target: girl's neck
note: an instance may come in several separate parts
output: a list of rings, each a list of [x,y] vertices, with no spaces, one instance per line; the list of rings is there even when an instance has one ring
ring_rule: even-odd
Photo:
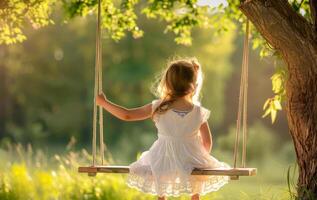
[[[175,100],[172,104],[171,107],[178,110],[191,110],[191,109],[193,106],[193,102],[191,97],[189,96],[183,96],[185,97],[180,97]]]
[[[186,102],[192,103],[193,102],[192,97],[191,95],[185,95],[187,96],[179,97],[177,100],[177,101]]]

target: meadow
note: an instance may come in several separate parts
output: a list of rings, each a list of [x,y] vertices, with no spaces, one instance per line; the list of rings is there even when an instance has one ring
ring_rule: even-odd
[[[111,174],[99,174],[95,177],[90,177],[85,174],[79,174],[76,169],[80,165],[89,165],[91,158],[90,154],[84,149],[80,151],[74,151],[71,145],[66,147],[62,155],[47,156],[43,150],[33,150],[31,145],[24,146],[20,145],[6,144],[0,151],[0,199],[3,200],[102,200],[134,200],[157,199],[152,195],[146,195],[134,189],[129,188],[125,183],[125,175]],[[294,184],[296,181],[296,166],[289,161],[284,160],[288,152],[284,149],[277,153],[265,156],[265,160],[261,161],[256,161],[249,163],[250,166],[258,168],[258,174],[253,177],[242,177],[238,180],[232,180],[225,186],[216,192],[207,194],[201,198],[204,200],[210,199],[215,200],[282,200],[292,199],[292,192],[295,188]],[[230,155],[215,149],[214,154],[229,159]],[[178,197],[169,199],[180,200],[190,199],[185,195]],[[107,154],[107,160],[110,164],[114,162],[110,154]]]

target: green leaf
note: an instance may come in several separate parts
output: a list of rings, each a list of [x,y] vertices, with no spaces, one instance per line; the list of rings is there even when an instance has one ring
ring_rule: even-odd
[[[271,120],[272,124],[275,122],[277,114],[277,111],[275,109],[271,109]]]
[[[263,110],[265,110],[269,104],[271,100],[271,98],[267,99],[263,106]]]
[[[280,101],[278,99],[274,99],[273,104],[274,102],[274,108],[277,110],[282,110],[282,107]]]

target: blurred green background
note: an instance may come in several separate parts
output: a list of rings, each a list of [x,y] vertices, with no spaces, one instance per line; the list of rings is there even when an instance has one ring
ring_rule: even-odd
[[[35,31],[30,27],[26,29],[27,40],[21,44],[0,47],[0,199],[153,199],[152,195],[145,195],[129,188],[124,183],[125,175],[99,175],[95,179],[76,173],[78,165],[86,165],[90,163],[91,140],[95,41],[95,20],[93,16],[85,18],[77,18],[68,24],[61,23],[63,17],[57,12],[54,16],[55,25],[46,27]],[[212,155],[232,165],[234,136],[237,111],[243,39],[240,24],[234,24],[232,29],[213,37],[209,30],[193,30],[193,46],[183,46],[175,44],[173,36],[162,32],[164,25],[141,17],[138,22],[145,32],[144,38],[133,39],[130,35],[118,42],[114,42],[104,34],[103,43],[104,91],[110,100],[128,108],[142,105],[151,102],[154,98],[150,90],[155,78],[165,66],[168,59],[174,56],[196,56],[203,66],[205,78],[202,94],[202,104],[212,111],[209,122],[214,140]],[[242,178],[238,181],[233,181],[218,192],[206,195],[203,199],[290,199],[288,185],[297,182],[290,171],[291,179],[287,181],[287,172],[295,163],[295,154],[287,126],[287,122],[283,112],[273,125],[269,119],[263,119],[263,104],[268,97],[272,96],[270,78],[274,71],[273,60],[268,58],[260,59],[257,50],[250,52],[248,125],[249,129],[247,166],[258,168],[258,176]],[[126,165],[136,160],[138,154],[148,149],[157,137],[155,128],[151,120],[140,122],[123,122],[105,112],[104,123],[105,129],[104,136],[107,149],[106,155],[109,162],[120,165]]]

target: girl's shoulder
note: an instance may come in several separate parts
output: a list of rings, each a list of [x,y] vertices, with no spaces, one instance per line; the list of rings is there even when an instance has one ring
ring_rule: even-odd
[[[210,113],[211,111],[207,108],[199,104],[194,104],[197,109],[198,116],[200,120],[201,123],[202,121],[202,123],[207,121],[209,119],[210,115]]]

